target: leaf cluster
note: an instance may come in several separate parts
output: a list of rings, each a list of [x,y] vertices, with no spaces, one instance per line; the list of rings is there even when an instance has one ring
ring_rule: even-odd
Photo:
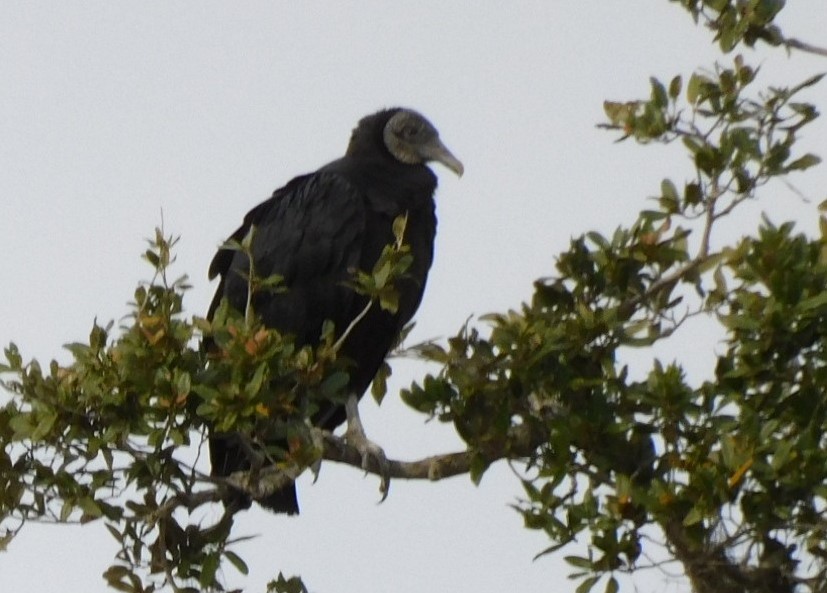
[[[827,576],[823,544],[826,501],[824,497],[826,418],[823,414],[827,300],[824,296],[826,240],[793,233],[792,223],[776,226],[766,219],[753,236],[712,251],[712,237],[720,222],[772,180],[820,163],[814,154],[794,154],[800,131],[817,117],[815,106],[798,100],[799,93],[821,81],[817,75],[793,87],[753,91],[757,71],[737,56],[731,67],[691,75],[685,89],[680,75],[667,84],[652,78],[649,99],[606,103],[607,127],[646,144],[680,142],[693,162],[694,176],[680,184],[665,178],[650,210],[644,210],[629,228],[618,228],[609,238],[593,232],[576,238],[557,261],[557,276],[537,281],[532,299],[518,310],[487,316],[488,333],[468,326],[444,345],[419,345],[417,354],[441,365],[440,371],[415,383],[401,395],[415,409],[453,424],[479,460],[471,475],[479,481],[492,448],[510,448],[527,432],[535,446],[522,479],[525,497],[518,507],[528,528],[544,530],[552,541],[545,554],[569,546],[588,533],[585,554],[566,556],[584,592],[603,580],[607,591],[618,590],[614,572],[638,570],[651,527],[659,528],[675,558],[683,563],[697,591],[791,591],[795,583],[824,583]],[[672,337],[696,316],[719,320],[727,347],[708,381],[691,386],[679,363],[664,364],[656,358],[643,379],[633,379],[624,361],[625,350],[651,347]],[[810,562],[807,571],[796,572],[804,552]]]
[[[53,360],[45,370],[36,359],[26,363],[14,343],[5,348],[5,362],[0,363],[1,386],[12,396],[0,412],[0,525],[6,530],[0,544],[5,547],[28,520],[60,523],[102,521],[119,546],[117,560],[103,575],[115,590],[149,592],[169,586],[177,591],[224,590],[219,570],[227,562],[246,575],[245,561],[232,550],[231,530],[241,491],[246,497],[261,498],[320,462],[323,443],[309,421],[323,407],[345,401],[349,362],[337,355],[343,342],[362,316],[341,331],[325,322],[317,346],[296,346],[293,336],[263,325],[253,309],[260,294],[285,291],[281,277],[260,278],[252,268],[247,275],[249,297],[244,311],[236,311],[224,300],[208,319],[184,316],[183,299],[189,287],[186,276],[173,280],[168,277],[176,241],[158,229],[143,256],[153,269],[153,279],[137,287],[129,314],[120,326],[94,324],[87,341],[66,345],[72,361],[64,366]],[[394,311],[398,298],[393,284],[406,273],[411,257],[404,241],[405,218],[394,222],[395,242],[387,247],[371,273],[354,270],[353,289],[366,297],[365,312],[375,306]],[[210,433],[233,433],[253,460],[251,469],[225,479],[212,478],[200,469],[201,450]],[[241,240],[223,246],[252,258],[253,229]],[[301,580],[279,578],[270,587],[276,591],[303,591]],[[226,509],[217,519],[207,519],[209,505],[224,500]]]
[[[783,45],[785,39],[780,29],[773,22],[778,13],[784,8],[785,0],[669,0],[678,3],[690,13],[696,22],[702,20],[714,33],[714,37],[723,52],[729,52],[742,43],[752,48],[758,40],[773,46]]]

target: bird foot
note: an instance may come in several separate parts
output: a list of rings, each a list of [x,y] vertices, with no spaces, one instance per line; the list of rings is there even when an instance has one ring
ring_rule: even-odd
[[[380,503],[387,498],[390,482],[390,466],[386,455],[381,447],[366,436],[358,411],[358,398],[354,395],[350,395],[346,404],[347,420],[347,428],[344,436],[347,443],[357,449],[362,459],[362,468],[367,472],[373,464],[378,468],[380,479],[380,492],[382,496]]]
[[[311,425],[308,420],[308,425],[313,443],[314,448],[319,452],[319,456],[309,467],[313,475],[313,483],[315,484],[319,477],[322,461],[322,453],[324,449],[324,437],[322,431],[318,428]]]

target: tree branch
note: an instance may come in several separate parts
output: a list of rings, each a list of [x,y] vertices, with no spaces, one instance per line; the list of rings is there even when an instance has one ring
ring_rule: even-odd
[[[693,588],[696,593],[744,593],[744,585],[743,580],[736,567],[729,562],[722,550],[718,549],[705,549],[703,545],[693,541],[680,521],[669,518],[661,524],[674,556],[683,564]]]
[[[788,38],[783,41],[784,46],[789,49],[797,49],[797,50],[816,55],[827,57],[827,48],[824,48],[807,43],[794,38]]]
[[[673,516],[660,521],[670,547],[676,559],[682,563],[695,593],[739,593],[752,592],[793,593],[797,581],[792,577],[784,563],[774,562],[763,563],[757,567],[751,567],[744,563],[739,563],[731,558],[732,542],[710,543],[713,539],[708,532],[699,540],[697,536],[689,535],[693,528],[684,526],[682,522]]]
[[[436,481],[470,472],[472,464],[481,457],[487,464],[502,459],[516,459],[528,457],[545,439],[536,431],[532,431],[526,424],[512,428],[509,440],[496,447],[491,447],[484,450],[469,450],[437,455],[413,461],[388,460],[388,475],[395,479]],[[254,499],[261,499],[290,484],[308,468],[300,466],[284,467],[271,466],[262,469],[254,476],[245,471],[235,472],[227,478],[210,480],[244,491]],[[381,475],[381,470],[373,458],[369,459],[367,468],[362,468],[362,456],[358,449],[350,445],[342,438],[320,429],[315,429],[318,442],[323,444],[321,459],[353,466],[375,475]],[[221,499],[220,492],[200,492],[196,496],[200,502]]]

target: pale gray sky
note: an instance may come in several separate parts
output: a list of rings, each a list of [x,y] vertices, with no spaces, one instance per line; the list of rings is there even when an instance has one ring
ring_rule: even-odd
[[[248,210],[289,179],[340,156],[357,119],[382,107],[403,104],[425,113],[467,168],[462,180],[439,169],[437,254],[413,340],[453,334],[469,316],[514,307],[530,295],[532,279],[553,273],[554,257],[576,233],[630,223],[666,175],[682,182],[689,169],[681,150],[612,143],[613,136],[598,130],[603,100],[646,97],[651,74],[666,80],[721,59],[707,34],[667,0],[491,2],[246,2],[172,2],[157,0],[130,4],[101,1],[2,3],[0,16],[0,342],[16,341],[27,357],[68,359],[59,346],[87,335],[94,316],[103,322],[123,317],[136,284],[149,270],[138,257],[163,212],[167,232],[182,235],[176,271],[189,274],[194,286],[185,303],[190,314],[203,314],[214,290],[205,273],[215,249]],[[387,502],[378,505],[377,479],[327,463],[317,484],[299,480],[300,518],[287,518],[252,510],[237,520],[237,534],[261,534],[239,550],[252,568],[248,579],[228,571],[229,583],[259,593],[278,570],[301,575],[314,593],[574,591],[568,568],[557,556],[531,560],[549,541],[522,528],[520,516],[507,506],[521,494],[519,484],[503,464],[492,469],[477,488],[465,476],[436,484],[394,482]],[[106,591],[101,575],[117,548],[100,524],[79,528],[29,525],[0,559],[3,591]],[[401,404],[393,392],[424,372],[410,363],[398,363],[388,398],[379,409],[367,399],[362,407],[368,432],[394,458],[412,459],[461,447],[450,428],[430,423]],[[814,229],[816,203],[826,197],[823,169],[802,179],[799,188],[814,201],[807,204],[783,188],[764,210]],[[763,64],[763,79],[791,84],[826,67],[822,59],[745,51],[746,58]],[[824,0],[799,0],[784,11],[785,32],[816,43],[823,41]],[[635,578],[640,591],[687,591],[686,583],[656,570]],[[703,376],[712,359],[712,343],[686,362],[693,376]],[[808,149],[819,152],[827,133],[822,123],[804,139]],[[685,353],[680,342],[664,358]],[[817,101],[825,96],[823,84],[812,96]]]

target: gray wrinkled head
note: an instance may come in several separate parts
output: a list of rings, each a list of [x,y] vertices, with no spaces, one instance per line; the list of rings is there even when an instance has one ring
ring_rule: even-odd
[[[437,130],[425,117],[415,111],[407,109],[401,109],[387,121],[383,131],[383,137],[384,143],[391,155],[400,162],[413,165],[431,162],[439,162],[459,176],[463,175],[464,169],[463,164],[455,157],[441,141]]]

